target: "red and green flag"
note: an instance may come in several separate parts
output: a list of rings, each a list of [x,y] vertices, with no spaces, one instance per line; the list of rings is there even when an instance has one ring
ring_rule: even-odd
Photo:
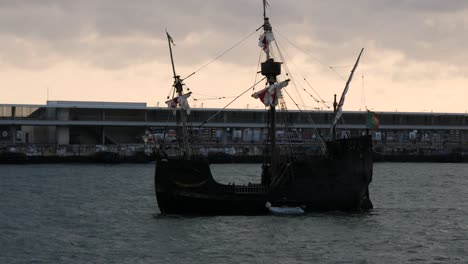
[[[369,111],[367,111],[367,120],[366,125],[367,129],[378,129],[379,127],[379,123],[380,123],[378,115],[376,113]]]

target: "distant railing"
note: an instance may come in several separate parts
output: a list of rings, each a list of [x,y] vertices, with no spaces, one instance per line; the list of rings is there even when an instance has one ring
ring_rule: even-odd
[[[90,156],[100,152],[109,152],[118,154],[120,156],[133,156],[139,153],[143,153],[148,156],[152,155],[155,148],[155,146],[140,144],[130,144],[108,145],[51,145],[29,144],[18,144],[14,145],[10,144],[0,145],[0,153],[13,152],[26,154],[28,156],[58,156],[62,157],[73,156]]]

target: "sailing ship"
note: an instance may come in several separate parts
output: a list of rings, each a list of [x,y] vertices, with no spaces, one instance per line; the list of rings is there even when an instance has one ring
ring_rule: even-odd
[[[223,184],[216,181],[211,174],[210,163],[194,151],[191,129],[188,121],[190,110],[187,100],[192,92],[185,93],[183,80],[175,71],[172,49],[173,40],[166,31],[171,58],[174,81],[174,95],[166,103],[177,113],[180,134],[179,143],[180,155],[167,155],[165,147],[160,148],[156,159],[155,182],[156,197],[160,211],[164,214],[218,215],[225,214],[235,215],[256,214],[266,214],[270,212],[267,205],[274,206],[301,207],[306,211],[331,210],[362,211],[373,208],[369,194],[369,185],[372,180],[373,165],[372,152],[372,140],[370,135],[337,139],[335,128],[340,119],[346,94],[363,50],[360,53],[347,82],[339,103],[334,103],[335,116],[331,125],[332,138],[328,141],[323,141],[321,158],[309,159],[302,155],[293,155],[277,144],[276,139],[277,126],[276,121],[278,100],[281,100],[281,90],[289,84],[290,80],[278,81],[283,64],[270,56],[269,50],[274,38],[272,27],[266,14],[266,1],[263,1],[263,33],[259,40],[259,45],[266,54],[266,60],[261,63],[261,73],[266,81],[265,88],[251,95],[261,100],[267,108],[268,124],[268,133],[259,183],[245,185]]]

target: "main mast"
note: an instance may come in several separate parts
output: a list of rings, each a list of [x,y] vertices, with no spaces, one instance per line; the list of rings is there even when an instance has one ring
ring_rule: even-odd
[[[267,80],[269,87],[277,83],[277,76],[281,74],[281,62],[275,62],[273,58],[270,57],[270,49],[269,45],[273,38],[272,27],[266,14],[266,10],[267,2],[263,0],[264,17],[264,21],[263,28],[264,32],[261,38],[262,48],[266,54],[266,58],[265,62],[261,63],[261,74],[265,76]],[[269,130],[270,144],[271,164],[275,164],[277,155],[276,146],[276,107],[275,103],[269,104],[270,108],[270,125]]]

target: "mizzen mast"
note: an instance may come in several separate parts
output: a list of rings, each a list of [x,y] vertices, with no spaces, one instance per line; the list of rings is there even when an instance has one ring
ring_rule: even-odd
[[[335,117],[333,121],[331,129],[332,137],[333,141],[335,138],[335,132],[337,123],[341,117],[342,115],[342,108],[344,104],[345,100],[345,97],[349,89],[349,86],[352,80],[355,71],[359,63],[362,54],[364,50],[364,48],[362,48],[356,61],[351,72],[344,89],[339,102],[336,106],[334,103],[334,107]],[[335,104],[336,102],[336,95],[335,97]]]
[[[191,93],[183,94],[183,85],[182,80],[179,75],[176,74],[175,66],[172,49],[172,45],[176,46],[172,38],[166,30],[168,42],[173,73],[174,82],[173,86],[177,95],[177,96],[173,98],[166,102],[171,108],[175,109],[179,105],[181,110],[180,113],[180,118],[182,130],[182,144],[183,144],[182,148],[184,152],[184,156],[189,160],[192,153],[191,152],[191,146],[189,145],[187,123],[187,114],[189,114],[189,107],[187,102],[187,98],[189,97]]]

